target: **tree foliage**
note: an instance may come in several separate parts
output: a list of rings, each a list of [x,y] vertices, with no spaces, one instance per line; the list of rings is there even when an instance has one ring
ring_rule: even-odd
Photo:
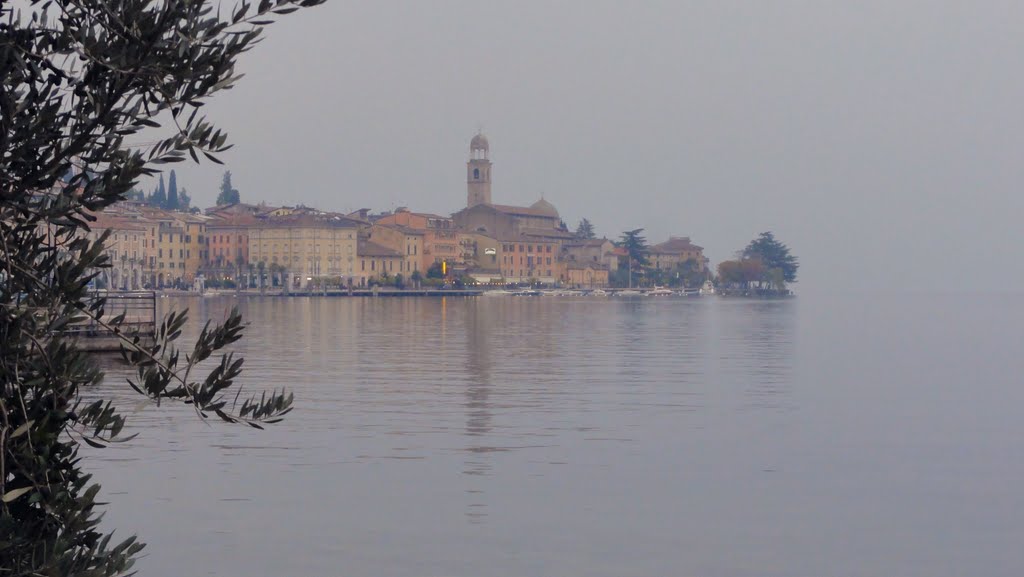
[[[648,255],[648,247],[646,239],[642,234],[644,228],[640,228],[624,232],[621,237],[617,245],[626,249],[628,253],[628,257],[632,262],[634,266],[648,266],[649,262]]]
[[[797,258],[791,255],[787,246],[774,238],[773,232],[763,232],[755,239],[750,242],[741,254],[744,259],[757,259],[762,263],[766,272],[778,269],[781,273],[782,279],[786,282],[796,282],[799,265]],[[765,281],[771,282],[771,278],[765,277]]]
[[[240,202],[240,192],[232,186],[230,171],[225,171],[220,188],[220,192],[216,200],[216,204],[219,206],[231,204],[235,204]]]
[[[730,260],[719,263],[718,268],[718,272],[719,282],[725,285],[733,285],[748,288],[751,283],[759,282],[763,279],[766,269],[762,261],[756,258],[744,258],[742,259]]]
[[[119,575],[130,569],[142,545],[133,538],[115,544],[101,531],[96,510],[99,487],[82,471],[78,442],[100,447],[121,440],[125,420],[108,401],[83,402],[80,391],[103,378],[92,357],[78,349],[67,332],[85,320],[105,326],[125,339],[123,356],[138,370],[130,386],[154,400],[170,399],[191,404],[198,414],[258,427],[277,420],[291,409],[292,396],[279,392],[235,403],[227,393],[239,375],[243,361],[224,351],[242,335],[242,321],[235,311],[220,325],[207,325],[186,356],[175,345],[188,316],[174,312],[162,322],[152,345],[122,329],[123,315],[107,315],[107,299],[88,293],[88,285],[109,262],[102,252],[107,233],[92,241],[87,235],[96,212],[125,197],[140,177],[156,175],[157,165],[215,155],[228,148],[225,135],[199,112],[205,100],[236,82],[235,60],[255,43],[269,18],[322,0],[263,0],[256,6],[242,4],[221,18],[215,5],[196,0],[26,1],[18,12],[8,4],[0,4],[0,118],[3,158],[0,162],[0,451],[0,573],[7,575]],[[200,365],[214,365],[204,376]],[[131,146],[132,140],[154,143]]]
[[[431,279],[441,279],[445,277],[442,264],[437,262],[431,264],[426,273],[426,278]]]
[[[173,168],[170,172],[168,183],[167,197],[167,201],[164,207],[168,210],[179,210],[179,197],[177,185],[176,174]]]
[[[159,182],[151,197],[150,204],[160,208],[166,208],[168,200],[163,177],[161,173],[159,180]]]
[[[575,238],[581,240],[590,240],[596,238],[596,234],[593,226],[589,220],[583,217],[579,223],[575,233]]]

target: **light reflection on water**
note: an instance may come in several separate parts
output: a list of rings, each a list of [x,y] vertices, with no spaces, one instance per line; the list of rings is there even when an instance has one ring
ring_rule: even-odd
[[[88,454],[110,502],[108,525],[137,533],[153,547],[141,564],[143,574],[234,575],[826,575],[921,574],[957,564],[903,564],[900,557],[880,553],[874,565],[841,546],[840,533],[860,531],[858,550],[888,553],[886,533],[868,531],[880,520],[843,505],[867,494],[884,494],[893,479],[836,466],[834,446],[862,462],[898,469],[903,462],[869,442],[857,443],[858,426],[847,410],[863,400],[856,369],[836,375],[835,337],[855,338],[857,322],[797,300],[511,298],[483,297],[470,299],[258,298],[161,299],[162,306],[191,306],[199,317],[219,316],[236,302],[251,325],[237,349],[246,359],[244,381],[249,391],[287,385],[296,394],[296,409],[284,422],[265,431],[202,422],[187,408],[141,406],[113,367],[100,391],[132,410],[131,427],[142,434],[130,444]],[[896,359],[862,338],[843,345],[867,367]],[[951,424],[937,408],[932,418]]]

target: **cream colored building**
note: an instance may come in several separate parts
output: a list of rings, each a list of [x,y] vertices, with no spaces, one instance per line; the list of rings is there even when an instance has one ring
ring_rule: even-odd
[[[109,258],[110,267],[100,271],[106,288],[117,290],[141,290],[146,283],[144,275],[147,259],[146,238],[147,227],[143,221],[99,213],[88,237],[95,241],[105,230],[110,232],[104,247],[104,252]]]
[[[321,278],[338,280],[343,285],[348,284],[357,274],[357,251],[360,223],[345,216],[334,214],[294,214],[285,216],[262,219],[251,227],[248,234],[250,264],[258,268],[261,262],[265,270],[272,270],[287,277],[291,286],[308,286],[313,279]]]

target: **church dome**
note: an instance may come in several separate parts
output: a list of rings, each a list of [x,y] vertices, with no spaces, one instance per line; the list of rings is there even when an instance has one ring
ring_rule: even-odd
[[[480,150],[489,151],[489,143],[486,137],[481,133],[477,133],[472,139],[470,145],[470,150]]]
[[[529,207],[529,208],[548,216],[559,218],[559,214],[554,205],[542,198]]]

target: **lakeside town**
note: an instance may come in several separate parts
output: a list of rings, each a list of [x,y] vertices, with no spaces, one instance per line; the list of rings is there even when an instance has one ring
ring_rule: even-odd
[[[376,214],[368,208],[349,213],[328,212],[304,205],[286,206],[242,203],[226,172],[217,206],[201,211],[188,207],[187,192],[178,193],[172,173],[169,192],[162,183],[150,198],[138,192],[97,214],[91,234],[94,238],[110,230],[105,249],[110,265],[97,276],[96,288],[116,290],[173,290],[200,291],[223,289],[290,292],[387,288],[402,289],[484,287],[542,287],[593,290],[642,287],[713,292],[712,281],[762,280],[766,273],[758,262],[734,267],[722,262],[730,278],[715,279],[703,248],[681,234],[649,245],[639,229],[625,232],[620,239],[596,238],[591,224],[585,218],[571,231],[554,205],[542,197],[529,206],[512,206],[492,202],[490,144],[480,132],[471,139],[467,164],[467,206],[448,216],[419,212],[406,207]]]

